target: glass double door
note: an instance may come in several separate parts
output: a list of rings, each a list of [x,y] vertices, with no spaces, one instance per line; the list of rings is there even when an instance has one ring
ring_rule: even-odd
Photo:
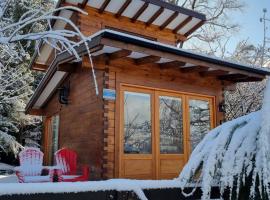
[[[200,122],[200,127],[196,127],[198,122],[198,110],[194,107],[206,103],[206,111],[203,118],[206,122],[204,127],[207,133],[211,126],[210,113],[210,98],[200,102],[195,99],[183,94],[157,90],[155,89],[146,89],[122,86],[120,96],[120,125],[121,129],[120,146],[120,177],[130,178],[155,179],[164,179],[177,177],[187,160],[190,151],[201,138],[199,137],[204,135],[197,132],[203,128]],[[190,142],[191,137],[188,132],[196,134],[196,141]],[[186,111],[190,112],[187,115]]]

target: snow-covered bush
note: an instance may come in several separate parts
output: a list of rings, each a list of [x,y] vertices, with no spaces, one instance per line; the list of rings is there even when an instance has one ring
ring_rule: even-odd
[[[243,198],[244,195],[251,199],[256,197],[256,199],[268,199],[270,196],[270,119],[270,81],[268,81],[267,87],[264,98],[263,106],[261,110],[225,123],[209,132],[192,153],[188,162],[182,171],[178,179],[181,183],[181,187],[185,187],[186,183],[197,182],[201,184],[203,192],[202,199],[210,199],[211,186],[219,186],[222,193],[230,191],[231,199]],[[245,191],[243,195],[243,190]]]

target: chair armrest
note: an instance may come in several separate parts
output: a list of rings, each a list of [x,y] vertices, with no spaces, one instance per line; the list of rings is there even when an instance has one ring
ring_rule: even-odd
[[[82,177],[86,178],[84,179],[87,180],[89,179],[90,171],[90,170],[89,166],[85,165],[83,165],[82,167],[81,165]]]

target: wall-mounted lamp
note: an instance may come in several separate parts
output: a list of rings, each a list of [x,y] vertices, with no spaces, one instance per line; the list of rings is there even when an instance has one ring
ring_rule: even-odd
[[[69,83],[59,88],[59,103],[62,104],[67,105],[69,101],[68,99],[70,91],[70,85]]]
[[[219,112],[223,112],[224,114],[225,110],[225,104],[223,100],[222,102],[220,102],[218,106],[218,110]]]

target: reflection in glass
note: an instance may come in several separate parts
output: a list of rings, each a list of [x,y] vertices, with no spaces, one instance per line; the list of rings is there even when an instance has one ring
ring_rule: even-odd
[[[191,147],[193,151],[197,145],[209,131],[211,127],[210,117],[210,113],[209,102],[207,101],[199,100],[195,100],[195,99],[189,101],[190,116],[190,133]]]
[[[180,98],[169,97],[165,96],[160,96],[159,99],[159,104],[160,126],[160,153],[167,153],[172,154],[176,153],[181,154],[183,153],[183,131],[182,110],[182,103]]]
[[[146,94],[133,92],[124,92],[124,153],[143,154],[147,154],[151,153],[151,98],[150,94]]]

